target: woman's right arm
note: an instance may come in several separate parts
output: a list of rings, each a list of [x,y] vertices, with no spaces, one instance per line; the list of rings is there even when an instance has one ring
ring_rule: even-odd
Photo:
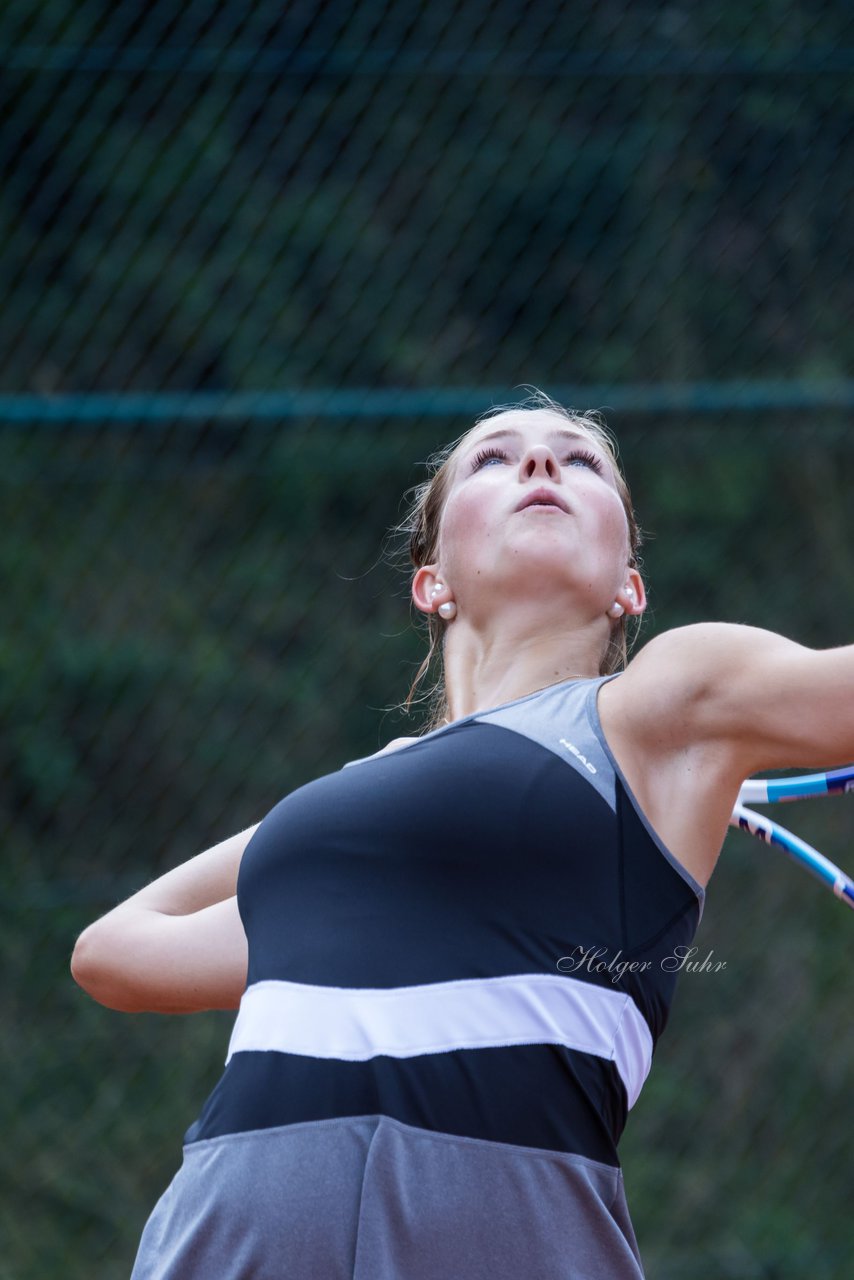
[[[109,1008],[126,1012],[186,1013],[204,1010],[237,1008],[246,985],[247,943],[235,901],[237,874],[244,849],[257,829],[258,823],[167,872],[86,928],[77,941],[70,965],[74,979],[94,999]]]

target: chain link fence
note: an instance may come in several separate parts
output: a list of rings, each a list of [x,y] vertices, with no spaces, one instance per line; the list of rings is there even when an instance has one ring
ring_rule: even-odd
[[[652,606],[644,634],[705,617],[753,623],[820,647],[851,642],[854,623],[852,527],[854,20],[843,2],[557,6],[509,0],[150,4],[11,0],[0,10],[0,484],[4,610],[0,649],[5,1125],[0,1171],[1,1280],[128,1276],[141,1225],[180,1161],[180,1139],[221,1071],[231,1016],[127,1017],[97,1007],[72,984],[67,963],[76,934],[90,919],[167,867],[261,818],[287,791],[420,725],[399,708],[426,647],[386,535],[431,451],[466,428],[478,412],[533,383],[578,408],[602,407],[617,433],[643,527]],[[697,946],[725,969],[684,974],[672,1019],[622,1148],[629,1199],[649,1275],[657,1280],[844,1280],[851,1266],[847,1106],[854,1044],[846,998],[850,942],[843,908],[777,854],[733,833],[713,880]],[[850,869],[851,812],[844,800],[787,809],[793,827]]]

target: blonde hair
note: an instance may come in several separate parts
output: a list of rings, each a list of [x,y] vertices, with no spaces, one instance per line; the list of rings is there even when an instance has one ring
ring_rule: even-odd
[[[508,413],[548,411],[589,436],[602,450],[612,466],[617,489],[624,506],[629,532],[629,566],[638,568],[642,537],[633,508],[629,489],[618,460],[617,446],[601,416],[597,412],[568,410],[541,391],[535,390],[520,404],[492,407],[458,438],[434,453],[427,459],[428,479],[407,491],[412,497],[405,517],[391,532],[407,540],[408,558],[416,570],[438,558],[440,524],[458,453],[463,449],[472,433],[483,423]],[[432,687],[417,700],[428,703],[427,732],[443,723],[449,711],[441,661],[446,625],[438,613],[423,614],[428,631],[429,649],[416,674],[402,708],[409,712],[419,684],[438,655],[441,670]],[[600,661],[600,675],[608,675],[624,669],[637,627],[629,637],[629,625],[639,620],[625,615],[612,625],[609,641]]]

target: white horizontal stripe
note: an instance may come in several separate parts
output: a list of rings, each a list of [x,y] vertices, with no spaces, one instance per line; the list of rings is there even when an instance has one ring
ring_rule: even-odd
[[[237,1052],[270,1051],[362,1062],[380,1054],[401,1058],[460,1049],[551,1043],[613,1060],[624,1083],[631,1107],[639,1094],[651,1064],[653,1040],[645,1020],[630,996],[565,975],[525,974],[393,988],[369,989],[329,987],[273,980],[256,983],[245,991],[231,1037],[227,1061]]]

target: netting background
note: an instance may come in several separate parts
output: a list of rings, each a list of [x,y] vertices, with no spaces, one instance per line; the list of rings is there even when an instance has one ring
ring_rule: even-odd
[[[650,4],[617,0],[578,7],[504,0],[253,3],[9,0],[0,8],[0,470],[3,619],[0,634],[3,1021],[2,1280],[127,1276],[145,1216],[180,1162],[180,1138],[220,1073],[231,1015],[123,1017],[94,1004],[72,984],[67,957],[82,926],[157,873],[261,818],[287,791],[420,725],[397,710],[424,651],[403,576],[380,551],[429,452],[466,429],[476,413],[534,383],[579,408],[603,407],[617,434],[644,528],[652,607],[645,634],[704,617],[756,623],[818,647],[850,642],[854,633],[854,558],[851,515],[854,324],[854,23],[845,0]],[[669,1029],[622,1146],[628,1194],[648,1272],[659,1280],[843,1278],[850,1268],[851,933],[842,907],[788,862],[741,835],[729,836],[697,941],[725,970],[684,975]],[[787,809],[793,827],[850,868],[851,812],[844,800]]]

